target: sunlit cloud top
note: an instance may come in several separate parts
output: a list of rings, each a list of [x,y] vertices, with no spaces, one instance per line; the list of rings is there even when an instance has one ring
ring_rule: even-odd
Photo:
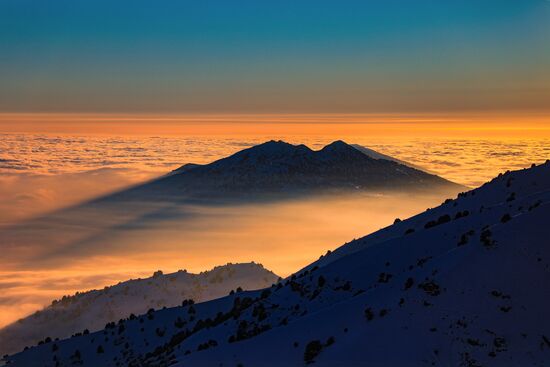
[[[239,1],[51,0],[2,0],[0,6],[0,111],[117,112],[388,112],[479,110],[550,110],[550,2],[543,0],[465,0],[275,1]]]

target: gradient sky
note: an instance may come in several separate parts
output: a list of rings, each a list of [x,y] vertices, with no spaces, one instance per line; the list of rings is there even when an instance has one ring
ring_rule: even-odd
[[[1,0],[0,5],[0,112],[373,112],[493,110],[513,110],[550,111],[550,2],[546,0],[459,0],[267,1],[59,0]]]

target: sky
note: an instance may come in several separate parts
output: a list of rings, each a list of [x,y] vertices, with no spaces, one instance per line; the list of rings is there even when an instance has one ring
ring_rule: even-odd
[[[449,0],[278,1],[262,1],[66,0],[1,0],[0,8],[0,112],[183,113],[197,112],[208,113],[244,112],[249,113],[427,112],[512,110],[548,112],[550,108],[550,2],[543,0]]]

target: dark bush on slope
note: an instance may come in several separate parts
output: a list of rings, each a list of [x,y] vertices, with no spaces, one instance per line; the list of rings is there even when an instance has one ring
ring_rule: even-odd
[[[319,340],[316,340],[309,342],[306,346],[304,354],[304,361],[308,364],[310,364],[314,362],[314,358],[318,356],[321,352],[323,347],[320,341]]]

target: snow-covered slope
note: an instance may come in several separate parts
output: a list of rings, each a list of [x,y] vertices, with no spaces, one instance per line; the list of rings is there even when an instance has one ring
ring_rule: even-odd
[[[141,315],[151,309],[179,306],[183,300],[192,299],[197,302],[201,302],[221,297],[238,288],[251,290],[263,288],[276,282],[278,278],[275,274],[254,263],[244,263],[242,264],[227,264],[199,274],[189,273],[183,270],[170,274],[163,274],[157,271],[151,278],[130,280],[103,289],[80,293],[73,296],[65,296],[61,299],[53,301],[51,305],[36,313],[0,330],[0,349],[3,353],[19,351],[28,345],[33,345],[46,338],[65,338],[84,330],[95,331],[104,328],[107,323],[127,317],[131,314]]]
[[[378,152],[374,150],[358,144],[350,144],[355,148],[364,154],[374,159],[380,160],[386,160],[393,161],[400,164],[419,170],[430,173],[430,172],[425,169],[418,166],[410,163]]]
[[[102,331],[36,347],[6,359],[14,366],[167,366],[301,366],[313,362],[319,366],[546,366],[550,360],[550,320],[547,316],[550,305],[550,225],[550,161],[543,165],[502,175],[485,185],[446,202],[440,206],[341,247],[290,278],[263,290],[238,293],[208,302],[163,310],[122,321]]]

